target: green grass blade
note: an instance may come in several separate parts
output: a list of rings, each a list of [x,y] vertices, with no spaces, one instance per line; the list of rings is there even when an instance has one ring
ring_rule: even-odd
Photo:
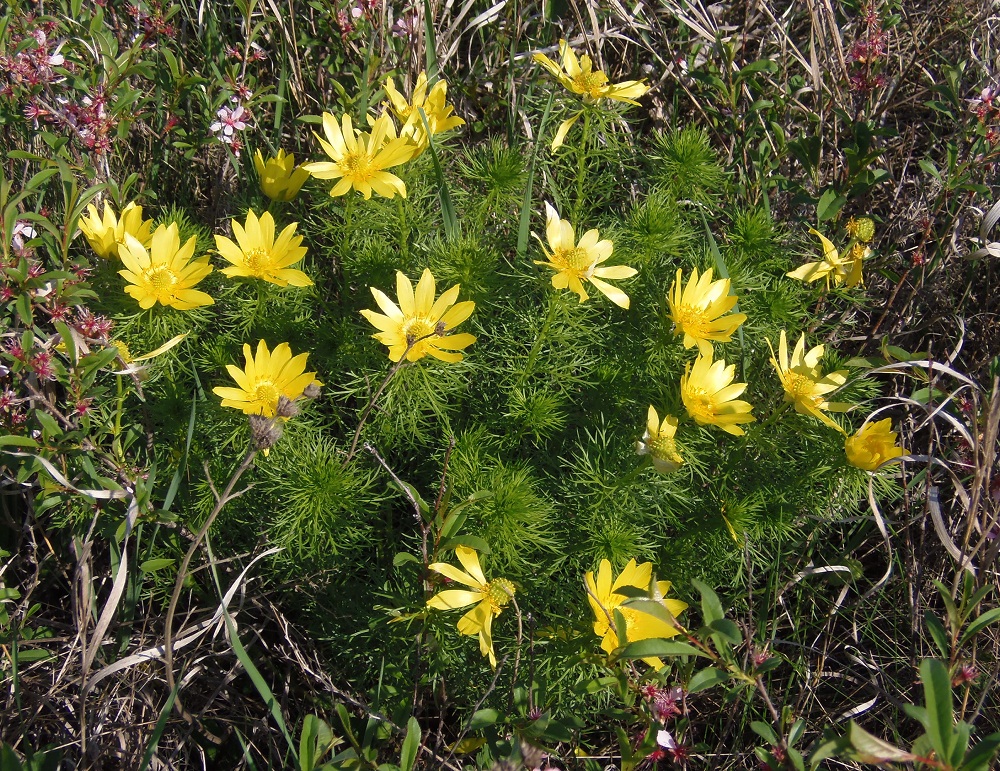
[[[424,0],[425,53],[426,71],[428,82],[432,82],[437,78],[439,70],[436,52],[436,39],[433,22],[432,12],[429,0]]]
[[[459,236],[459,224],[443,169],[438,157],[427,118],[422,108],[419,109],[420,114],[428,140],[428,151],[430,152],[439,188],[439,195],[446,234],[450,239]]]
[[[538,151],[551,110],[555,95],[553,91],[550,95],[541,119],[529,161],[526,185],[520,212],[517,248],[516,252],[519,259],[523,259],[526,254],[530,231],[530,225],[533,197],[533,184],[535,167]]]

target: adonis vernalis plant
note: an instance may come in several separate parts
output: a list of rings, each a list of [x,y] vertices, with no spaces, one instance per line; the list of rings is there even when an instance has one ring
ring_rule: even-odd
[[[152,236],[152,220],[142,220],[143,208],[133,201],[126,205],[119,216],[116,216],[109,202],[104,201],[103,218],[93,204],[88,204],[86,216],[80,218],[79,226],[86,239],[96,254],[103,259],[110,259],[118,255],[120,248],[124,246],[125,235],[129,235],[139,241],[142,246],[149,248]]]
[[[287,202],[295,199],[303,185],[308,179],[310,175],[302,165],[296,166],[294,154],[286,154],[283,149],[279,149],[277,155],[269,158],[265,161],[260,150],[255,151],[253,158],[254,166],[259,178],[261,189],[271,200]]]
[[[459,619],[457,626],[459,633],[466,635],[478,635],[482,655],[488,657],[491,666],[496,667],[497,663],[492,636],[492,622],[511,601],[515,592],[515,584],[504,578],[486,579],[480,564],[478,554],[474,549],[464,546],[457,546],[454,552],[465,570],[461,570],[447,563],[432,563],[427,568],[451,580],[469,587],[468,589],[454,589],[442,591],[427,600],[427,607],[439,610],[459,609],[472,604],[476,605]]]
[[[207,255],[192,260],[197,239],[192,236],[181,247],[178,226],[173,222],[169,226],[160,225],[152,234],[148,251],[138,239],[126,232],[124,243],[117,251],[125,269],[118,272],[129,283],[124,290],[139,302],[140,308],[147,309],[158,303],[181,310],[187,310],[215,303],[213,298],[205,292],[193,288],[213,270]]]
[[[400,271],[396,275],[398,305],[380,290],[370,287],[382,314],[367,309],[360,312],[379,331],[372,336],[388,347],[390,360],[397,363],[405,356],[408,361],[416,361],[428,355],[450,363],[461,361],[463,357],[459,352],[475,342],[476,337],[468,333],[446,334],[471,316],[476,304],[471,301],[457,302],[461,285],[454,285],[435,300],[436,286],[434,277],[429,269],[424,269],[415,291],[407,277]]]
[[[874,471],[890,460],[906,455],[909,451],[897,444],[897,433],[892,430],[891,417],[875,422],[867,422],[854,434],[845,439],[845,451],[849,464],[867,471]]]
[[[244,225],[233,219],[232,226],[236,241],[220,235],[214,236],[219,254],[231,264],[220,271],[227,277],[257,278],[280,286],[306,287],[312,285],[312,281],[303,271],[290,267],[301,261],[307,252],[306,247],[301,246],[304,237],[294,235],[299,223],[290,223],[275,239],[275,222],[270,212],[266,212],[258,218],[254,212],[249,211]]]
[[[288,343],[280,343],[271,351],[264,340],[259,340],[255,355],[249,344],[244,344],[243,351],[246,363],[243,370],[234,365],[227,365],[226,369],[237,384],[236,388],[225,386],[214,387],[213,392],[222,398],[222,406],[235,408],[248,415],[258,415],[269,418],[276,417],[280,396],[292,401],[299,399],[310,386],[323,386],[316,378],[316,372],[305,372],[308,353],[302,353],[294,356]]]
[[[633,268],[624,265],[614,266],[601,265],[613,254],[613,243],[607,239],[601,239],[597,229],[588,230],[577,243],[572,224],[567,220],[561,219],[556,209],[546,202],[546,235],[548,246],[535,234],[548,260],[534,262],[549,267],[556,271],[551,280],[554,288],[561,289],[568,288],[579,296],[581,303],[590,298],[583,285],[588,282],[621,308],[628,309],[630,302],[627,293],[602,279],[622,279],[634,276],[638,272]]]
[[[392,198],[396,195],[406,198],[406,188],[402,179],[385,170],[412,160],[415,150],[414,144],[406,137],[398,137],[390,116],[386,112],[374,121],[370,133],[355,131],[351,117],[345,114],[339,123],[331,113],[323,113],[322,120],[325,139],[316,135],[323,150],[332,161],[320,161],[304,164],[303,168],[314,177],[325,180],[339,180],[330,190],[330,197],[342,196],[353,188],[369,200],[373,191],[380,196]]]
[[[839,370],[824,375],[818,366],[825,350],[825,345],[818,345],[806,352],[805,333],[802,334],[789,358],[786,334],[783,329],[780,334],[777,359],[772,352],[771,362],[778,374],[784,393],[784,400],[793,404],[796,412],[814,417],[826,425],[842,433],[846,433],[842,427],[826,415],[824,411],[845,412],[854,406],[847,403],[827,401],[826,395],[841,388],[847,381],[847,371]]]

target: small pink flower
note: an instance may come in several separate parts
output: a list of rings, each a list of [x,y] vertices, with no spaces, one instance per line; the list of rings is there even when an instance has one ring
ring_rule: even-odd
[[[213,133],[217,133],[221,132],[223,141],[227,141],[223,137],[232,137],[236,131],[242,131],[247,127],[243,117],[250,118],[244,107],[238,105],[234,110],[227,107],[220,108],[217,113],[218,120],[211,125],[210,129]]]

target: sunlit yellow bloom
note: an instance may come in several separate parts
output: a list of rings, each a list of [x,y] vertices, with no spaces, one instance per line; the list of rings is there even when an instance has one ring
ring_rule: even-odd
[[[407,277],[398,270],[396,276],[398,306],[381,291],[371,286],[371,291],[383,314],[367,309],[360,312],[379,331],[372,337],[389,347],[389,359],[397,363],[405,354],[408,361],[415,361],[428,354],[445,362],[459,362],[463,357],[459,351],[474,343],[476,338],[470,333],[446,334],[469,317],[476,306],[472,301],[457,302],[460,285],[456,285],[446,291],[435,301],[436,285],[430,269],[424,269],[415,291]]]
[[[654,407],[650,406],[648,410],[647,427],[642,440],[638,442],[636,450],[639,455],[650,455],[655,469],[661,472],[669,472],[676,471],[684,462],[678,451],[675,441],[675,436],[678,424],[677,417],[666,415],[661,423]]]
[[[446,610],[462,608],[475,603],[474,607],[461,617],[457,625],[459,633],[465,635],[478,635],[482,656],[488,656],[491,665],[495,668],[497,663],[494,650],[491,629],[492,621],[511,600],[515,592],[515,584],[504,578],[496,578],[488,582],[481,568],[477,552],[473,549],[465,546],[457,546],[455,552],[465,571],[445,563],[432,563],[427,568],[471,588],[467,590],[458,589],[442,591],[427,600],[427,607],[439,610]]]
[[[725,360],[714,361],[711,351],[707,356],[701,353],[692,365],[688,364],[680,384],[682,400],[690,417],[701,425],[714,425],[733,435],[743,435],[744,431],[739,424],[752,422],[756,419],[751,413],[752,405],[736,398],[746,390],[747,383],[733,383],[735,376],[735,365],[726,366]]]
[[[294,154],[285,154],[284,149],[279,149],[277,156],[264,160],[259,148],[254,154],[253,161],[259,178],[262,191],[272,200],[289,202],[295,198],[303,185],[309,179],[309,172],[301,165],[296,167]]]
[[[237,243],[224,236],[216,235],[215,239],[218,253],[232,265],[221,270],[227,277],[245,277],[261,279],[280,286],[307,287],[313,283],[304,272],[290,267],[300,261],[308,250],[300,245],[304,237],[294,235],[298,223],[289,224],[275,240],[275,223],[270,213],[266,212],[258,219],[253,211],[248,211],[245,227],[233,219],[232,226]]]
[[[606,652],[610,653],[619,647],[619,638],[623,637],[628,642],[650,639],[670,638],[680,633],[677,627],[656,616],[625,604],[631,597],[627,594],[619,593],[620,589],[630,588],[650,592],[652,576],[652,563],[637,565],[634,559],[630,560],[617,578],[613,582],[611,563],[606,559],[601,561],[596,579],[593,572],[586,572],[585,577],[589,603],[595,615],[594,632],[601,639],[601,648]],[[660,603],[672,617],[676,617],[688,607],[684,601],[664,598],[672,585],[667,581],[657,581],[652,590],[652,599]],[[625,619],[626,627],[623,636],[614,628],[616,608]],[[652,667],[661,668],[664,664],[659,658],[651,657],[643,660]]]
[[[139,302],[141,308],[147,309],[158,303],[183,310],[214,304],[214,300],[206,293],[192,288],[213,270],[207,255],[192,260],[196,242],[194,235],[181,247],[178,227],[175,222],[168,226],[160,225],[152,235],[149,251],[134,237],[126,232],[124,243],[119,250],[119,257],[126,268],[118,273],[130,284],[124,290]]]
[[[642,81],[627,81],[616,84],[609,83],[607,75],[599,70],[594,70],[590,57],[586,55],[578,58],[565,40],[559,40],[559,51],[562,62],[561,66],[542,53],[535,54],[532,58],[557,79],[568,90],[583,97],[585,102],[592,103],[604,98],[635,105],[639,104],[636,100],[650,90]]]
[[[823,250],[823,258],[816,262],[807,263],[786,274],[789,277],[808,282],[824,279],[828,289],[832,281],[835,286],[844,284],[848,289],[863,283],[862,262],[871,254],[871,250],[861,244],[856,244],[847,255],[841,255],[831,241],[811,227],[809,231],[820,239]]]
[[[116,217],[109,203],[105,200],[103,219],[94,204],[87,204],[88,215],[80,218],[79,227],[95,253],[101,258],[108,259],[118,255],[120,245],[124,244],[126,234],[133,236],[145,247],[149,247],[151,239],[152,220],[142,220],[142,207],[131,201],[123,209],[120,217]]]
[[[303,168],[317,178],[339,180],[329,193],[333,197],[343,195],[353,188],[369,199],[373,191],[381,196],[391,198],[397,195],[406,198],[405,185],[402,180],[385,170],[411,160],[415,148],[408,138],[397,137],[391,117],[385,112],[373,122],[370,133],[356,132],[349,115],[344,115],[340,124],[330,112],[322,115],[325,140],[317,136],[323,150],[333,160],[305,164]]]
[[[843,433],[847,432],[822,411],[843,412],[851,409],[852,405],[846,403],[830,402],[825,399],[825,395],[840,388],[846,383],[848,372],[842,369],[824,376],[818,366],[825,349],[825,345],[818,345],[806,352],[804,332],[800,337],[789,360],[786,332],[782,330],[780,335],[778,355],[776,359],[772,348],[771,361],[777,372],[785,393],[784,400],[793,403],[796,412],[815,417],[826,425]]]
[[[239,387],[214,387],[213,392],[222,398],[222,407],[233,407],[249,415],[260,415],[270,418],[275,417],[280,395],[294,401],[302,396],[305,388],[313,384],[322,385],[316,378],[316,372],[305,372],[308,353],[303,353],[293,357],[290,347],[286,342],[278,345],[270,352],[265,341],[260,339],[255,357],[249,344],[244,344],[243,349],[246,365],[243,370],[234,365],[227,365],[227,371]]]
[[[533,59],[557,79],[568,91],[582,96],[585,104],[596,104],[603,98],[635,105],[639,104],[636,100],[650,90],[642,81],[627,81],[616,84],[609,84],[607,74],[595,69],[588,54],[578,58],[565,40],[560,40],[559,49],[562,62],[561,66],[542,53],[534,54]],[[561,147],[570,129],[583,112],[577,112],[561,124],[551,145],[553,151]]]
[[[447,102],[447,83],[443,80],[438,80],[428,92],[428,82],[426,72],[422,72],[417,77],[410,103],[396,89],[393,78],[387,78],[384,85],[391,109],[402,125],[399,135],[409,138],[418,147],[418,153],[423,151],[428,146],[427,133],[419,111],[422,109],[432,136],[466,124],[463,118],[453,115],[454,107]]]
[[[678,268],[676,277],[667,298],[676,334],[683,334],[683,344],[686,349],[697,345],[702,354],[712,354],[712,341],[729,342],[737,328],[748,319],[744,313],[726,314],[738,303],[738,297],[730,294],[730,279],[712,280],[713,272],[711,268],[699,276],[698,268],[694,268],[686,286],[682,286],[682,271]]]
[[[874,471],[887,461],[908,454],[908,450],[896,444],[897,434],[891,430],[891,417],[874,423],[865,423],[859,431],[845,440],[845,450],[848,462],[859,468],[869,471]]]
[[[612,255],[613,245],[609,239],[600,240],[597,228],[587,231],[577,244],[573,227],[569,221],[560,219],[558,212],[546,201],[546,234],[550,251],[535,233],[535,237],[539,242],[548,261],[535,261],[535,264],[551,267],[557,272],[552,278],[552,285],[557,289],[569,288],[578,294],[581,303],[590,298],[582,284],[588,281],[613,302],[623,308],[629,308],[630,298],[621,290],[601,279],[625,279],[638,273],[635,269],[627,266],[601,266]]]

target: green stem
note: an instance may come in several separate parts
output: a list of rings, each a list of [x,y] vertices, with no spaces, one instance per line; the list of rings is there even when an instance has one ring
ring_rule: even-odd
[[[792,402],[783,401],[778,407],[776,407],[764,422],[757,425],[752,432],[752,438],[755,439],[760,433],[768,428],[776,422],[787,410]]]
[[[584,194],[584,183],[586,175],[586,165],[590,130],[590,111],[584,108],[582,135],[578,151],[578,163],[576,185],[576,198],[574,204],[572,222],[575,227],[579,228],[579,220]]]
[[[408,266],[410,230],[406,214],[406,203],[404,198],[400,197],[396,197],[396,201],[400,226],[400,246],[404,269]]]
[[[548,300],[548,310],[541,329],[535,339],[531,348],[524,368],[517,384],[522,385],[526,382],[532,371],[537,356],[541,348],[542,343],[549,329],[554,318],[556,308],[558,301],[556,292],[550,292]]]
[[[348,243],[352,228],[353,212],[355,203],[354,198],[353,191],[348,191],[344,198],[344,228],[342,242],[342,252],[347,253]]]

